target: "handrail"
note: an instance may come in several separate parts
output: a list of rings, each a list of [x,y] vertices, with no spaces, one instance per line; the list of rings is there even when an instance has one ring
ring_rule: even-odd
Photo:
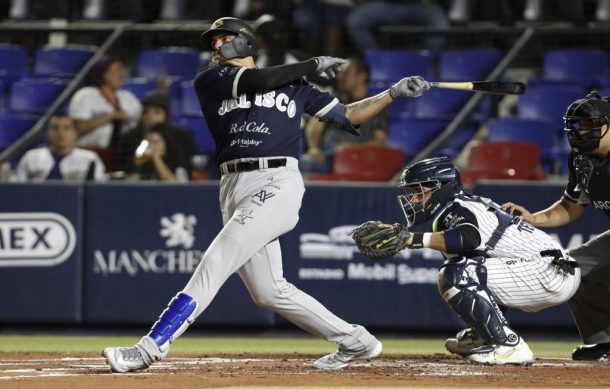
[[[24,134],[0,153],[0,164],[6,162],[12,158],[29,144],[39,133],[43,131],[47,123],[51,117],[72,94],[84,79],[93,66],[108,50],[112,45],[125,31],[125,27],[117,27],[82,68],[68,84],[59,96],[51,105],[43,115],[38,120],[31,129]]]
[[[466,119],[472,112],[483,97],[483,93],[474,93],[458,113],[447,126],[443,132],[436,137],[423,149],[413,157],[409,164],[414,163],[426,158],[436,150]],[[493,69],[488,78],[490,80],[494,80],[501,76],[519,53],[536,32],[533,28],[527,28],[504,57],[497,66]]]

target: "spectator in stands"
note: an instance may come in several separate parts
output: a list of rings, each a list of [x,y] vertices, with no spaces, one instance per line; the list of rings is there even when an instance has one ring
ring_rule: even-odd
[[[378,26],[395,24],[424,26],[434,28],[449,28],[450,25],[445,11],[433,0],[414,0],[410,1],[398,0],[388,0],[384,1],[368,1],[354,8],[347,19],[347,28],[352,42],[362,51],[371,50],[381,48],[372,29]],[[442,47],[445,39],[442,34],[433,34],[425,36],[424,47],[434,53],[438,53]]]
[[[135,154],[128,169],[128,179],[151,180],[156,180],[168,182],[187,182],[189,178],[184,156],[176,146],[176,142],[172,133],[172,129],[165,124],[157,124],[148,129],[142,141],[136,150]]]
[[[142,101],[143,111],[140,121],[137,127],[122,135],[119,141],[117,152],[117,170],[127,170],[131,164],[135,151],[145,137],[146,133],[154,126],[160,124],[165,125],[166,129],[170,134],[177,149],[185,156],[186,167],[189,174],[191,169],[190,164],[192,157],[198,154],[197,146],[192,132],[178,128],[172,125],[170,121],[170,102],[168,96],[165,92],[156,90],[148,93]]]
[[[279,19],[272,15],[268,14],[264,14],[254,22],[253,27],[258,39],[258,55],[256,59],[256,64],[258,68],[294,63],[300,60],[293,53],[288,51],[288,29],[286,24],[283,20]]]
[[[307,151],[301,158],[301,170],[305,172],[325,172],[331,170],[332,155],[337,151],[348,147],[369,146],[381,146],[386,143],[388,132],[388,110],[383,110],[372,119],[360,126],[361,137],[355,136],[340,129],[333,125],[328,125],[313,118],[309,120],[305,129],[305,134],[307,146]],[[369,96],[368,84],[370,69],[367,63],[362,57],[355,56],[350,58],[345,68],[338,76],[337,96],[340,101],[345,104],[360,100]]]
[[[72,98],[69,105],[69,115],[74,119],[76,127],[80,135],[78,144],[82,146],[114,150],[121,134],[131,127],[136,125],[141,115],[142,107],[139,100],[131,92],[121,89],[123,84],[125,74],[122,63],[119,59],[104,55],[94,66],[90,73],[90,80],[91,86],[84,87],[77,91]]]
[[[293,14],[293,22],[299,33],[301,42],[300,46],[306,50],[309,56],[317,55],[321,54],[331,56],[342,56],[342,52],[344,31],[346,23],[346,18],[353,6],[352,0],[299,0]]]
[[[25,181],[60,180],[78,182],[89,180],[104,180],[105,167],[98,155],[91,151],[77,148],[76,143],[78,136],[73,120],[65,114],[59,114],[52,117],[49,122],[48,133],[49,146],[33,149],[26,152],[17,166],[16,181]]]

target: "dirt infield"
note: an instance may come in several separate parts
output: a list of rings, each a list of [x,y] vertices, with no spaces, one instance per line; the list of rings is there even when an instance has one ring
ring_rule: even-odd
[[[610,385],[610,362],[583,363],[562,359],[539,359],[531,366],[487,366],[473,365],[460,358],[446,355],[396,355],[386,356],[370,361],[359,361],[338,372],[322,372],[311,367],[316,356],[295,354],[275,355],[251,355],[211,356],[175,355],[145,371],[131,374],[111,374],[102,357],[91,355],[30,354],[0,354],[0,387],[23,388],[41,387],[50,388],[93,388],[108,384],[118,387],[141,388],[145,389],[165,387],[183,388],[235,386],[380,386],[503,387],[600,387]]]

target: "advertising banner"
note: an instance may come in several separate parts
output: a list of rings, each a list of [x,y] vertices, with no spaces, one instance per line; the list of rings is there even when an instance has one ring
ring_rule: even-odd
[[[85,215],[87,219],[85,257],[86,270],[85,275],[86,286],[84,314],[88,323],[131,323],[152,324],[175,294],[182,290],[200,261],[204,252],[222,226],[218,200],[218,184],[168,185],[151,183],[138,185],[104,184],[87,186]],[[269,326],[274,323],[274,314],[256,307],[238,276],[234,275],[224,285],[210,306],[196,322],[202,324]]]
[[[78,185],[58,184],[5,184],[0,187],[0,292],[3,307],[0,311],[0,322],[41,322],[76,323],[81,321],[82,273],[81,253],[82,249],[82,227],[83,187]]]

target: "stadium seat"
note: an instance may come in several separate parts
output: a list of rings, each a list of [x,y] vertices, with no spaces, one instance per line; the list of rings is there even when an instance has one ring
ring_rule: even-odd
[[[545,85],[528,89],[526,93],[519,98],[517,109],[517,117],[524,119],[531,119],[551,122],[557,129],[563,128],[563,116],[568,106],[575,100],[584,97],[582,89],[578,87],[560,86]]]
[[[456,158],[457,156],[466,145],[474,136],[478,129],[478,123],[470,121],[471,122],[466,122],[456,129],[454,133],[449,136],[447,140],[441,144],[433,154],[435,156],[445,155],[452,159]]]
[[[199,51],[190,48],[174,47],[152,50],[144,50],[139,53],[138,58],[138,75],[154,79],[160,75],[178,76],[184,79],[193,79],[201,67],[199,53]]]
[[[371,50],[366,52],[366,59],[371,69],[370,82],[395,82],[408,75],[419,75],[425,78],[429,78],[431,70],[432,60],[428,52],[424,51],[406,50]]]
[[[348,148],[335,152],[333,159],[333,169],[332,173],[326,174],[313,174],[307,177],[311,180],[322,180],[327,181],[331,180],[350,181],[389,181],[396,173],[400,172],[404,165],[404,155],[401,149],[392,147],[374,146],[362,146],[358,147]]]
[[[557,81],[564,81],[576,83],[588,87],[595,85],[597,79],[603,76],[607,75],[610,64],[610,59],[608,53],[599,50],[579,49],[572,49],[570,50],[552,50],[546,51],[544,55],[543,72],[543,79]]]
[[[153,91],[158,88],[155,80],[149,78],[143,77],[134,77],[130,78],[125,78],[122,88],[131,92],[141,101],[145,96],[149,92]]]
[[[539,145],[540,149],[542,165],[545,171],[551,173],[556,170],[556,162],[559,156],[560,148],[560,137],[565,135],[552,124],[545,121],[515,118],[503,118],[501,119],[492,119],[489,124],[488,141],[492,142],[501,141],[520,141],[534,143]]]
[[[440,53],[439,78],[442,81],[451,81],[486,80],[491,72],[503,57],[502,51],[497,49],[465,49],[461,50],[450,50]]]
[[[468,168],[461,172],[461,177],[464,184],[469,185],[474,185],[478,179],[507,179],[534,180],[547,178],[545,173],[541,171],[540,164],[540,148],[537,144],[526,142],[490,142],[476,145],[471,148],[468,160]]]
[[[209,153],[215,151],[215,142],[208,128],[207,123],[203,117],[199,116],[184,116],[177,119],[174,123],[180,128],[192,131],[194,134],[195,140],[200,152]]]
[[[403,152],[407,161],[413,157],[427,145],[439,134],[446,128],[448,122],[444,120],[430,119],[402,118],[390,122],[389,134],[387,142],[388,146],[392,146],[400,148]]]
[[[40,113],[44,113],[57,98],[66,86],[68,82],[65,80],[55,80],[32,78],[13,82],[9,99],[9,108],[14,111],[23,112]],[[65,107],[59,111],[65,111]]]
[[[201,107],[196,93],[194,89],[192,81],[183,81],[180,85],[181,93],[182,99],[181,97],[180,111],[183,115],[192,116],[202,116]]]
[[[451,120],[462,108],[473,94],[467,91],[442,89],[432,88],[422,96],[415,99],[414,106],[414,117],[422,119],[430,119]],[[480,121],[486,119],[489,115],[491,104],[491,100],[483,99],[480,103],[478,108],[472,114],[471,119]]]
[[[38,49],[35,54],[34,71],[35,75],[43,76],[70,77],[74,76],[85,64],[95,52],[95,47],[87,46],[72,45],[61,48],[48,46]]]
[[[22,77],[28,73],[28,49],[15,45],[0,45],[0,78],[12,80]]]
[[[4,149],[26,132],[31,129],[39,118],[39,116],[27,114],[4,111],[0,113],[0,150]]]

